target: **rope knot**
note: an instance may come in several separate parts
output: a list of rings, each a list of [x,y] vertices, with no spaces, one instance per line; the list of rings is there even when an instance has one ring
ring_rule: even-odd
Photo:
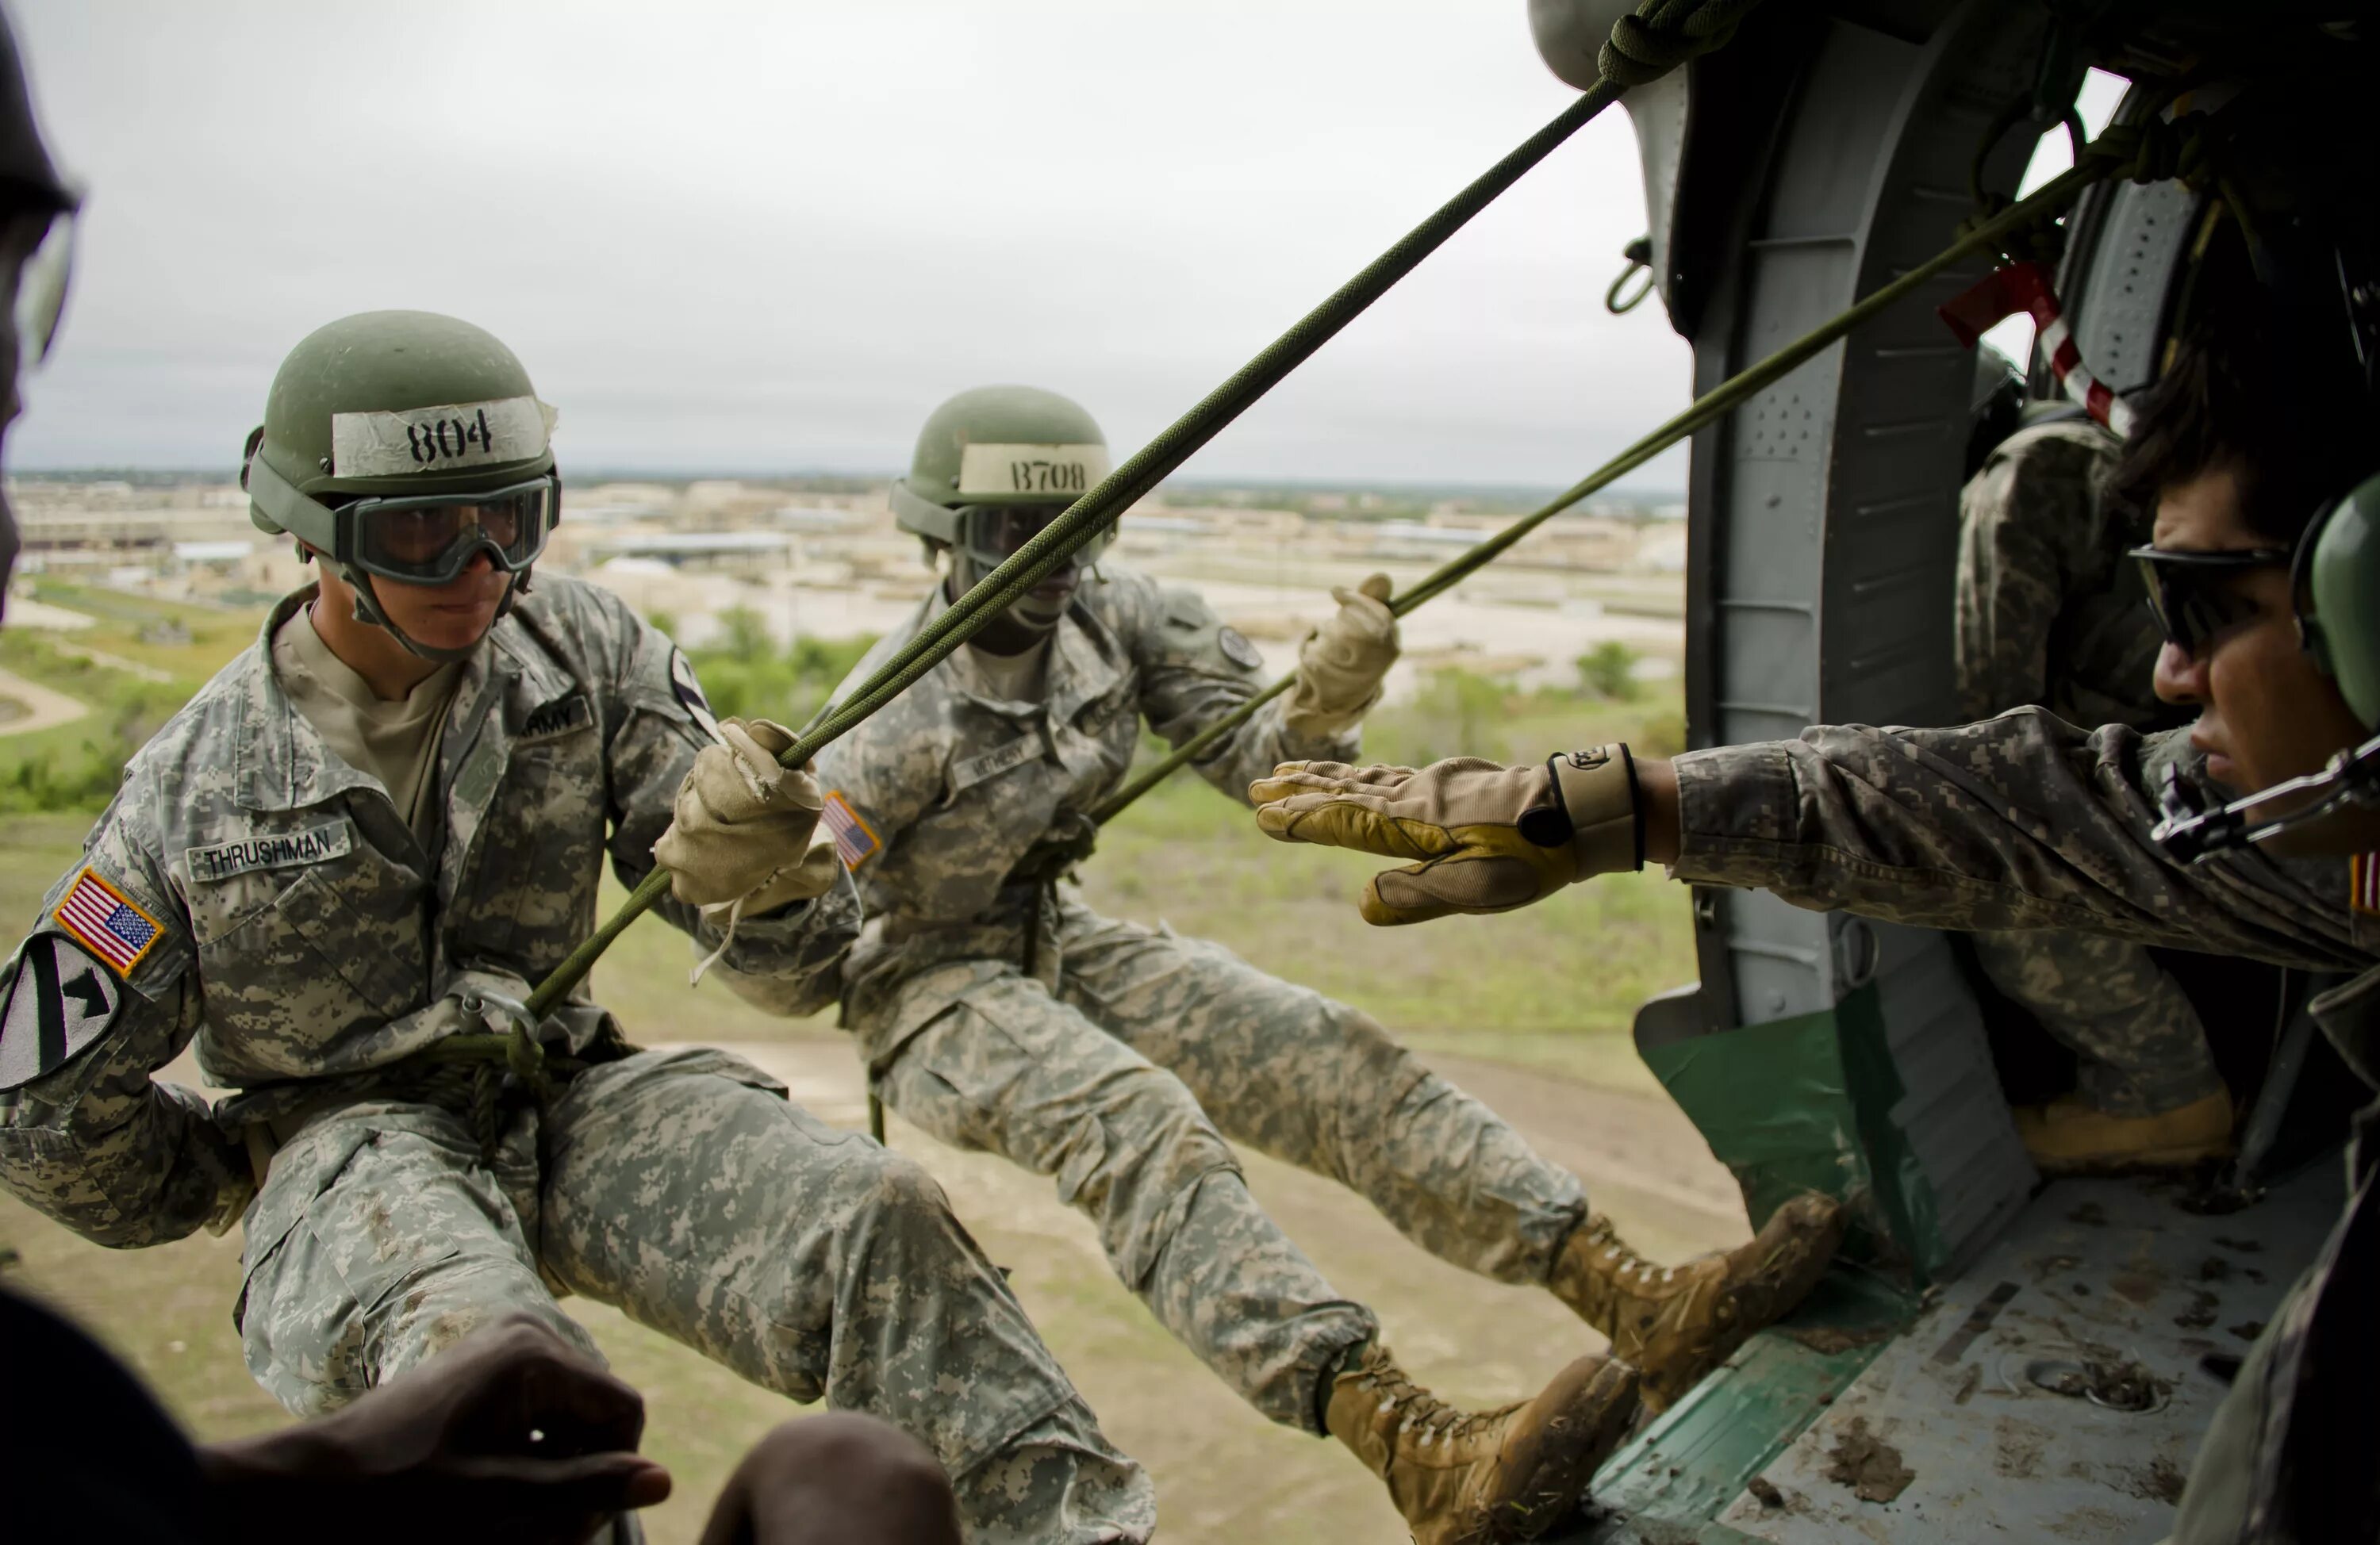
[[[1644,0],[1633,13],[1621,16],[1597,56],[1599,74],[1623,89],[1649,83],[1701,54],[1721,47],[1732,38],[1739,21],[1758,0]]]

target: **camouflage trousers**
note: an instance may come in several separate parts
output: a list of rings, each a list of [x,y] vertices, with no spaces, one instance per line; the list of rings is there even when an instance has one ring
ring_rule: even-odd
[[[886,1104],[944,1142],[997,1153],[1056,1182],[1060,1197],[1092,1218],[1115,1272],[1177,1338],[1269,1418],[1318,1432],[1320,1382],[1350,1350],[1378,1333],[1371,1311],[1341,1297],[1248,1193],[1232,1141],[1348,1185],[1431,1254],[1505,1282],[1544,1284],[1561,1244],[1587,1213],[1579,1180],[1543,1159],[1486,1106],[1435,1075],[1361,1012],[1257,971],[1220,947],[1100,917],[1070,901],[1062,911],[1053,986],[1004,961],[962,960],[922,970],[852,1022]]]
[[[2180,984],[2154,960],[2147,947],[2133,942],[2069,932],[2043,930],[1972,935],[1984,971],[2004,995],[2034,1014],[2047,1032],[2079,1056],[2079,1095],[2090,1106],[2115,1116],[2157,1115],[2226,1091],[2197,1014]]]
[[[1154,1528],[1154,1494],[1144,1471],[1111,1447],[1005,1286],[922,1168],[864,1138],[816,1122],[748,1062],[714,1051],[646,1053],[584,1071],[544,1104],[514,1112],[490,1161],[461,1112],[438,1103],[358,1102],[311,1117],[280,1151],[246,1219],[245,1283],[236,1315],[250,1371],[287,1408],[305,1416],[335,1406],[499,1316],[526,1310],[593,1356],[588,1335],[555,1302],[566,1291],[604,1302],[788,1397],[880,1415],[924,1441],[952,1475],[971,1542],[1144,1541]]]

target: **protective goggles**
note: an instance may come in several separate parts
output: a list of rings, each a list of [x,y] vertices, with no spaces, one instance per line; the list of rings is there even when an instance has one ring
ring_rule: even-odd
[[[550,473],[532,480],[487,492],[361,498],[337,509],[337,559],[374,575],[414,585],[443,585],[460,576],[477,553],[485,549],[496,568],[516,574],[528,569],[541,553],[555,522],[558,507],[556,477]]]
[[[1013,556],[1066,510],[1067,505],[970,506],[959,510],[962,542],[969,556],[990,568]],[[1075,551],[1074,560],[1079,568],[1095,563],[1113,537],[1113,525],[1100,530]]]
[[[2231,551],[2185,551],[2143,546],[2127,553],[2139,563],[2151,610],[2167,640],[2193,657],[2219,633],[2249,617],[2249,604],[2231,588],[2233,580],[2255,569],[2291,566],[2294,554],[2289,549],[2263,549]]]

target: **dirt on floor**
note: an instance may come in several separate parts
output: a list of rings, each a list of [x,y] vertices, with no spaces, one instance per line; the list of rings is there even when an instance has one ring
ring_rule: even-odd
[[[1158,1484],[1163,1538],[1176,1541],[1265,1541],[1269,1545],[1370,1545],[1406,1536],[1379,1486],[1333,1443],[1266,1423],[1176,1344],[1112,1277],[1089,1223],[1057,1201],[1051,1186],[989,1154],[957,1153],[892,1118],[890,1142],[929,1167],[990,1257],[1011,1270],[1017,1293],[1115,1441],[1148,1467]],[[1518,1397],[1599,1340],[1543,1290],[1491,1283],[1427,1257],[1342,1187],[1252,1154],[1245,1157],[1252,1190],[1342,1291],[1371,1305],[1409,1370],[1451,1397],[1486,1405]],[[132,1361],[183,1419],[205,1437],[257,1430],[286,1420],[247,1376],[229,1314],[239,1277],[237,1233],[132,1252],[103,1251],[0,1197],[0,1278],[58,1300]],[[1666,1101],[1565,1080],[1541,1071],[1454,1056],[1432,1056],[1436,1068],[1501,1112],[1544,1153],[1581,1175],[1595,1203],[1645,1251],[1670,1261],[1749,1237],[1737,1189],[1682,1116]],[[647,1450],[673,1468],[677,1491],[648,1518],[655,1545],[693,1541],[710,1496],[753,1438],[799,1409],[601,1306],[571,1300],[617,1370],[647,1394]],[[735,1047],[790,1085],[794,1098],[838,1126],[864,1127],[864,1084],[847,1040],[830,1034]]]

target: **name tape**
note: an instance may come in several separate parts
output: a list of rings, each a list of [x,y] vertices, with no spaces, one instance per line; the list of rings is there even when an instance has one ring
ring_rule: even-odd
[[[963,446],[957,494],[962,502],[971,499],[995,496],[1008,498],[1022,494],[1049,494],[1057,501],[1070,502],[1105,478],[1112,467],[1106,446],[1096,444],[1013,444],[978,443]]]
[[[253,871],[317,863],[348,853],[352,848],[352,834],[346,821],[288,833],[261,835],[209,847],[187,848],[184,858],[189,876],[196,881],[218,881]]]
[[[547,419],[536,398],[523,396],[485,402],[429,406],[395,412],[341,413],[333,416],[333,471],[341,477],[393,476],[532,459],[544,453],[548,443]]]

